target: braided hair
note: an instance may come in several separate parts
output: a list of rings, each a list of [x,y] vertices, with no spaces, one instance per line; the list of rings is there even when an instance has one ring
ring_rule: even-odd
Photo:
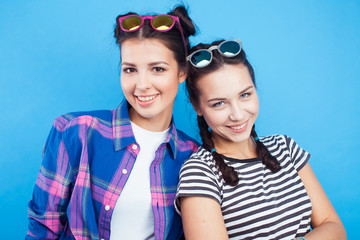
[[[190,66],[186,83],[186,87],[189,98],[191,102],[194,106],[199,106],[199,101],[200,91],[196,82],[204,75],[214,72],[227,63],[231,65],[240,64],[246,66],[250,74],[252,81],[256,88],[254,72],[253,68],[247,59],[243,48],[238,55],[234,57],[224,57],[216,51],[213,51],[213,58],[211,63],[207,66],[203,68],[198,68]],[[203,144],[202,146],[212,154],[215,164],[221,173],[224,180],[228,185],[234,186],[238,184],[239,178],[237,173],[234,168],[228,165],[224,160],[223,156],[214,149],[214,144],[209,127],[203,116],[197,116],[197,120],[200,134]],[[265,146],[259,139],[255,130],[255,125],[253,125],[251,132],[251,137],[255,139],[256,149],[256,154],[262,161],[266,168],[267,168],[273,172],[277,172],[282,168],[276,158],[270,154],[269,150]],[[199,44],[191,49],[191,53],[200,49],[207,49],[211,46],[220,44],[223,41],[214,41],[211,45],[205,44]]]

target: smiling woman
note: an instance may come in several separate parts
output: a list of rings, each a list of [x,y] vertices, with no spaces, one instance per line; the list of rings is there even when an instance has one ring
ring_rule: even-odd
[[[127,100],[132,107],[130,110],[130,117],[133,122],[142,128],[153,131],[160,131],[167,128],[171,119],[173,107],[179,84],[185,81],[187,75],[185,71],[180,69],[177,62],[174,58],[171,50],[165,47],[161,41],[156,39],[139,40],[131,39],[122,43],[121,59],[122,59],[121,67],[122,71],[121,78],[121,85],[125,96]]]
[[[255,122],[259,112],[259,103],[256,91],[254,72],[241,47],[240,40],[215,41],[212,45],[202,44],[194,47],[187,59],[192,63],[186,84],[190,100],[198,115],[198,123],[203,144],[184,164],[180,173],[180,180],[175,201],[177,210],[181,212],[185,236],[187,240],[216,239],[334,239],[346,239],[346,233],[341,221],[311,169],[309,162],[310,154],[305,151],[288,136],[278,135],[259,137],[255,131]]]
[[[65,114],[56,119],[45,146],[42,166],[34,190],[33,198],[29,203],[29,228],[26,239],[179,239],[183,234],[180,216],[176,214],[174,207],[175,190],[178,182],[178,175],[181,165],[197,148],[197,142],[176,128],[172,119],[174,101],[178,91],[178,85],[186,79],[186,54],[189,43],[188,36],[195,34],[195,28],[184,7],[180,6],[168,14],[142,17],[133,13],[117,16],[114,34],[121,51],[121,84],[125,98],[117,109]]]
[[[200,78],[197,83],[197,87],[202,90],[199,99],[199,104],[195,108],[198,115],[203,117],[212,131],[212,137],[214,144],[225,152],[233,152],[227,149],[234,143],[250,144],[247,141],[259,112],[259,103],[254,83],[253,83],[247,67],[242,65],[225,65],[217,71],[208,74]],[[231,157],[238,158],[254,157],[251,152],[234,152],[238,155]],[[232,88],[223,88],[224,82]]]

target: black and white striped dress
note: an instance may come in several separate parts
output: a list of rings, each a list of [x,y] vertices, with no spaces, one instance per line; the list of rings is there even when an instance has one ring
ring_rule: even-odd
[[[225,162],[236,169],[240,180],[237,186],[226,185],[217,168],[210,152],[201,147],[184,164],[180,173],[180,180],[175,201],[177,210],[180,214],[179,197],[188,196],[199,196],[211,198],[220,204],[227,231],[230,239],[292,239],[296,237],[305,235],[310,229],[311,203],[303,184],[298,174],[308,161],[311,155],[298,146],[293,139],[283,135],[271,135],[271,136],[259,138],[269,150],[271,154],[277,158],[283,168],[279,172],[273,173],[262,164],[261,159],[237,159],[225,158]]]

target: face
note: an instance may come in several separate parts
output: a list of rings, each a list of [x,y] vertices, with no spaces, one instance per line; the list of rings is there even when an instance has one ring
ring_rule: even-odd
[[[251,130],[259,113],[259,103],[255,87],[252,81],[247,67],[241,64],[235,65],[225,65],[216,71],[203,76],[199,80],[197,84],[200,94],[198,106],[195,109],[198,115],[203,115],[212,132],[212,136],[215,143],[225,146],[234,143],[249,143]]]
[[[161,131],[167,129],[171,121],[174,101],[177,93],[179,84],[185,81],[186,77],[186,73],[179,70],[178,64],[174,57],[174,53],[165,46],[160,40],[154,39],[147,39],[143,40],[133,39],[127,39],[121,45],[121,83],[122,89],[127,100],[131,104],[130,115],[131,121],[143,128],[154,131]]]

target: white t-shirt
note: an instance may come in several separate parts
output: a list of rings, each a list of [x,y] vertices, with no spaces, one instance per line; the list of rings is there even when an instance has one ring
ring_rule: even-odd
[[[165,139],[168,133],[169,129],[161,132],[153,132],[143,129],[131,122],[132,127],[136,141],[140,147],[140,151],[138,155],[134,166],[131,172],[126,184],[117,201],[111,219],[111,231],[110,238],[111,240],[124,239],[155,239],[154,234],[154,218],[152,209],[150,185],[150,170],[149,170],[151,163],[155,157],[155,152],[159,146]]]

